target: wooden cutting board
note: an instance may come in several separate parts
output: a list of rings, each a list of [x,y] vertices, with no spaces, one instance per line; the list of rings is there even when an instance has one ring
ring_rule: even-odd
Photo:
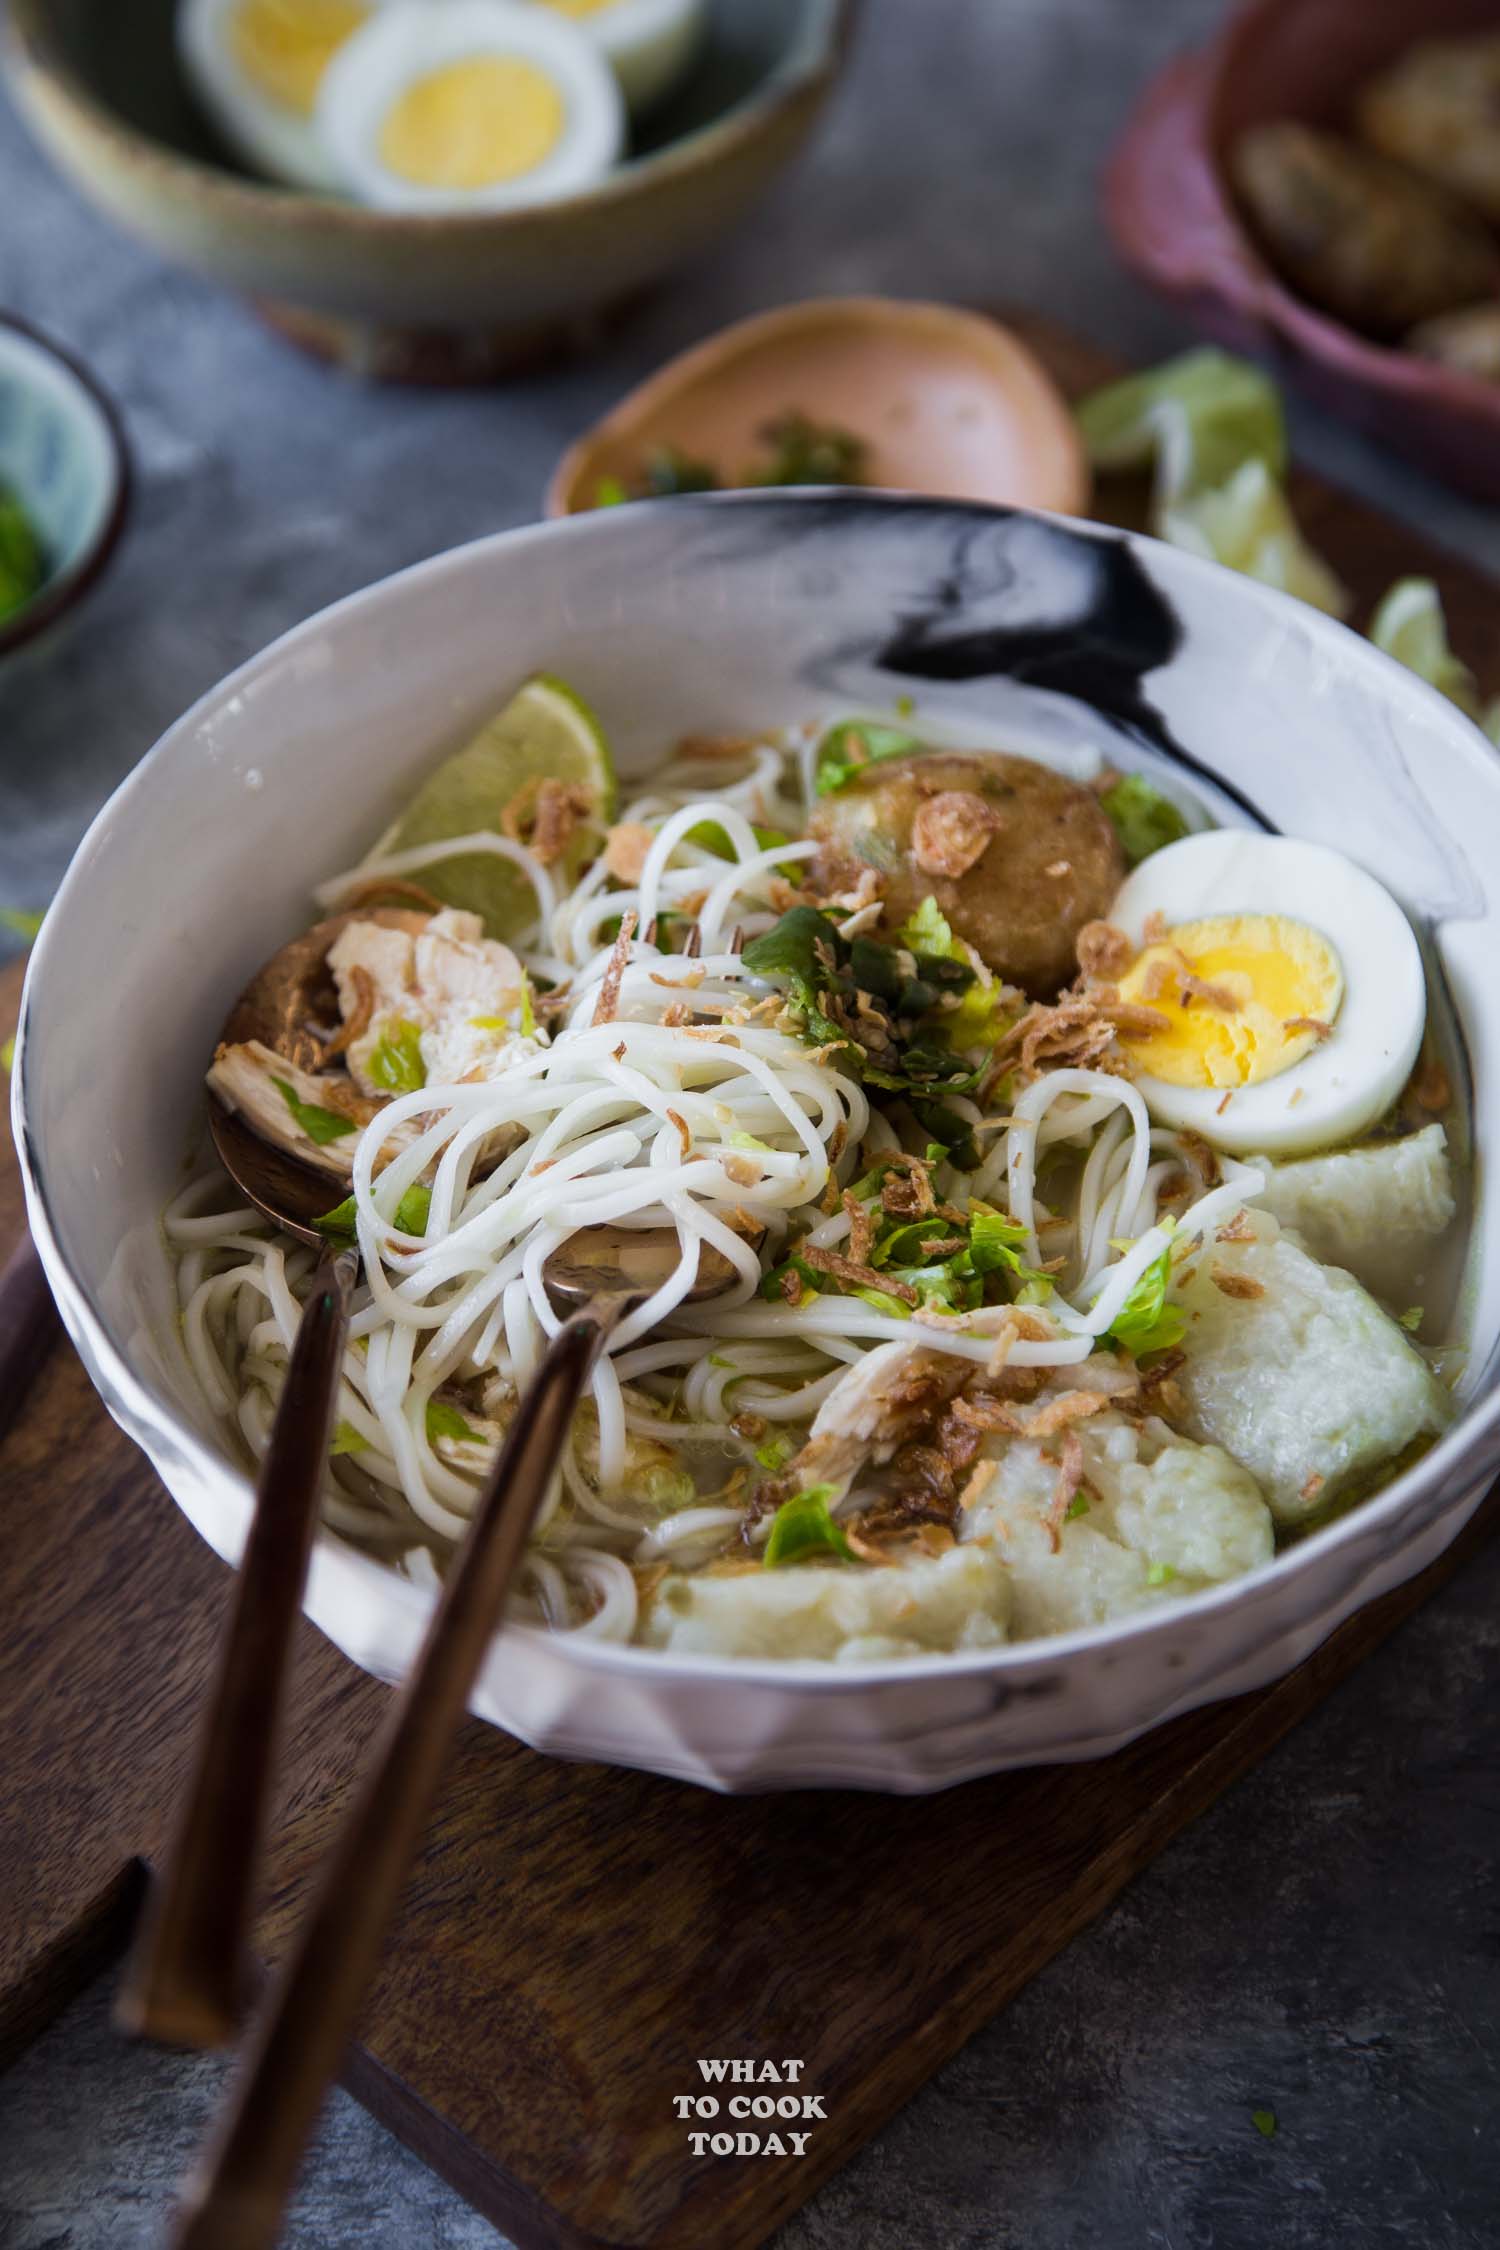
[[[829,1792],[735,1801],[621,1771],[552,1762],[469,1722],[346,2079],[356,2095],[522,2246],[748,2250],[765,2238],[1176,1833],[1261,1756],[1490,1533],[1496,1500],[1428,1574],[1365,1611],[1274,1689],[1180,1720],[1105,1762],[1002,1777],[915,1802]],[[24,2046],[123,1942],[179,1773],[229,1579],[98,1404],[71,1349],[61,1343],[23,1388],[0,1460],[0,2063]],[[265,1882],[262,1948],[270,1959],[285,1942],[386,1695],[303,1627],[280,1818]],[[1490,585],[1344,496],[1303,477],[1294,492],[1307,531],[1367,606],[1398,574],[1428,570],[1442,585],[1456,642],[1490,693],[1500,689],[1500,615]],[[704,2090],[701,2058],[798,2063],[797,2087],[819,2099],[802,2158],[692,2156],[687,2135],[729,2123],[679,2119],[673,2097]],[[1109,366],[1081,344],[1047,333],[1040,347],[1070,391],[1101,380]],[[9,1153],[0,1172],[0,1250],[18,1238],[23,1217]],[[18,976],[0,979],[0,1037],[13,1028]]]

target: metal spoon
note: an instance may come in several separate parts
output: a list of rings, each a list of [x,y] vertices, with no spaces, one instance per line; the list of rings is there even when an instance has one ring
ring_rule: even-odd
[[[243,1116],[212,1100],[209,1124],[219,1158],[245,1197],[278,1228],[325,1251],[306,1301],[256,1492],[226,1635],[174,1834],[157,1875],[117,2006],[117,2020],[130,2032],[192,2047],[220,2044],[232,2035],[250,1989],[249,1935],[252,1895],[280,1721],[291,1637],[298,1617],[327,1456],[358,1257],[353,1249],[332,1250],[317,1223],[338,1200],[343,1175],[298,1157],[259,1134]],[[534,1381],[547,1406],[541,1429],[529,1428],[526,1493],[516,1502],[528,1528],[556,1467],[578,1397],[602,1341],[624,1311],[657,1291],[676,1269],[682,1252],[675,1230],[602,1227],[580,1233],[554,1251],[543,1272],[558,1305],[584,1308],[559,1332]],[[325,1049],[311,1025],[338,1020],[327,953],[344,927],[355,918],[418,931],[428,916],[402,908],[354,909],[322,921],[281,949],[246,986],[223,1028],[225,1044],[259,1042],[309,1069],[320,1066]],[[733,1263],[705,1244],[689,1303],[718,1294],[737,1279]],[[506,1549],[515,1553],[486,1609],[492,1631],[510,1572],[525,1543],[507,1531]],[[510,1447],[476,1521],[501,1504]]]

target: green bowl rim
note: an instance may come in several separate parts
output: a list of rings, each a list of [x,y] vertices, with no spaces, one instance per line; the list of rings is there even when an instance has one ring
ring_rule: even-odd
[[[478,235],[531,229],[623,202],[673,176],[690,174],[756,138],[765,127],[828,85],[847,56],[862,0],[818,0],[822,23],[804,23],[762,85],[731,109],[649,155],[619,167],[595,187],[567,198],[502,211],[419,213],[387,211],[255,180],[183,154],[126,122],[95,95],[57,51],[50,0],[13,0],[0,29],[0,61],[25,98],[24,76],[32,72],[67,103],[83,125],[117,147],[122,159],[157,172],[164,187],[214,198],[223,208],[301,229],[323,219],[337,231],[413,236],[457,229]]]
[[[0,658],[41,634],[86,594],[107,564],[121,536],[130,505],[132,486],[131,458],[120,410],[89,369],[48,335],[20,316],[0,311],[0,330],[16,334],[59,364],[99,411],[106,433],[113,470],[113,492],[110,506],[94,537],[76,561],[45,581],[37,593],[0,627]]]

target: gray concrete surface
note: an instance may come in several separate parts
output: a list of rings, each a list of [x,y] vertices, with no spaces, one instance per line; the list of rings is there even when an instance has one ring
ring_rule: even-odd
[[[645,309],[600,360],[501,392],[467,396],[358,390],[290,354],[240,309],[128,247],[55,181],[0,103],[0,302],[48,327],[93,363],[124,405],[140,474],[136,514],[118,565],[67,639],[0,673],[0,903],[43,905],[91,812],[167,722],[234,663],[332,598],[445,545],[533,516],[552,459],[579,425],[666,354],[733,315],[795,295],[863,288],[1031,303],[1137,355],[1174,348],[1181,331],[1118,271],[1095,214],[1096,170],[1133,91],[1163,58],[1218,19],[1207,0],[871,0],[862,50],[814,151],[747,232]],[[1500,2166],[1494,2142],[1500,2069],[1500,1906],[1495,1869],[1500,1553],[1493,1553],[1411,1624],[1278,1753],[1165,1856],[786,2229],[780,2250],[1159,2250],[1472,2250],[1500,2243]],[[219,2085],[219,2066],[128,2051],[110,2033],[104,1985],[85,1995],[0,2085],[0,2244],[7,2250],[135,2250],[160,2239],[161,2212]],[[477,2250],[500,2239],[342,2096],[332,2104],[287,2240],[294,2250]],[[1329,472],[1500,570],[1500,518],[1455,501],[1338,429],[1299,414],[1300,449]],[[1274,2139],[1252,2125],[1258,2107],[1276,2110]]]

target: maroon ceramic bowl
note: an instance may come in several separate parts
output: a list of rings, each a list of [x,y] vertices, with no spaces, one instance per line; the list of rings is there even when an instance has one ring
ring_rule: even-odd
[[[1500,386],[1371,341],[1292,295],[1265,262],[1239,218],[1225,168],[1226,151],[1251,124],[1288,117],[1321,126],[1342,126],[1354,86],[1421,39],[1467,34],[1500,27],[1500,0],[1250,0],[1209,48],[1176,61],[1148,88],[1112,155],[1105,174],[1105,215],[1127,264],[1225,346],[1266,360],[1323,406],[1462,489],[1489,500],[1500,499]]]

